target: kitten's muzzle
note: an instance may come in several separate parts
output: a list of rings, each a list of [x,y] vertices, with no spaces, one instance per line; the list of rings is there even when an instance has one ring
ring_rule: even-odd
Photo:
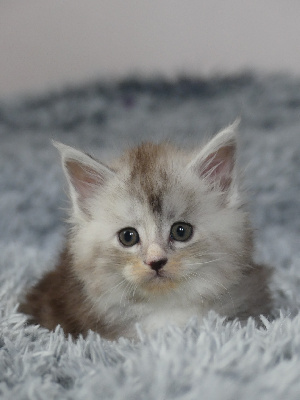
[[[152,269],[156,271],[156,272],[163,268],[165,264],[166,264],[168,260],[167,258],[162,258],[164,259],[161,259],[149,262],[148,264],[151,268]]]

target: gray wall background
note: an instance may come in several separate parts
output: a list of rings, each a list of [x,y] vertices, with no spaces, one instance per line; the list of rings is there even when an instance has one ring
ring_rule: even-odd
[[[114,78],[136,73],[146,76],[160,74],[171,78],[179,74],[201,75],[232,72],[244,69],[254,69],[266,72],[288,72],[298,75],[300,70],[300,1],[293,0],[110,0],[0,0],[0,97],[36,92],[69,84],[91,80],[97,77],[104,78]]]

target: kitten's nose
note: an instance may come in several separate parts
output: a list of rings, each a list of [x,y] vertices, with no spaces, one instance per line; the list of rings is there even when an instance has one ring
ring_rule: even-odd
[[[150,262],[149,264],[151,268],[152,269],[156,271],[160,270],[167,262],[168,261],[167,258],[164,258],[162,259]]]

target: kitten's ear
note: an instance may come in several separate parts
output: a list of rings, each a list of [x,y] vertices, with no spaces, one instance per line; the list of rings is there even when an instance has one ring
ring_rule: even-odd
[[[61,157],[64,171],[68,181],[69,185],[70,194],[74,211],[77,214],[83,213],[87,216],[88,212],[87,205],[89,200],[93,197],[95,191],[105,184],[105,182],[114,176],[114,171],[103,164],[95,160],[90,156],[78,150],[53,140],[53,145],[59,150]]]
[[[237,119],[234,123],[218,133],[207,145],[202,148],[200,152],[192,161],[189,165],[198,175],[206,180],[214,187],[219,187],[224,192],[228,192],[232,184],[236,177],[235,167],[236,161],[237,133],[239,122]]]

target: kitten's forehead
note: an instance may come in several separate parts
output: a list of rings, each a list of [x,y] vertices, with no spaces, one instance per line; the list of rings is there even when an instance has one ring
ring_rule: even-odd
[[[188,165],[193,154],[175,148],[167,143],[159,144],[147,143],[127,151],[112,167],[117,173],[116,186],[112,187],[111,198],[111,209],[119,222],[126,226],[143,226],[148,228],[153,223],[158,229],[162,229],[165,223],[169,228],[169,224],[177,220],[193,220],[201,202],[201,185],[197,176],[187,169]]]
[[[164,196],[174,182],[176,171],[174,170],[173,161],[178,152],[171,145],[164,143],[159,145],[151,143],[145,143],[129,151],[126,155],[126,159],[129,169],[129,184],[136,193],[144,198],[142,199],[147,202],[154,214],[161,213],[162,211],[162,204]],[[177,162],[181,162],[177,158]]]

